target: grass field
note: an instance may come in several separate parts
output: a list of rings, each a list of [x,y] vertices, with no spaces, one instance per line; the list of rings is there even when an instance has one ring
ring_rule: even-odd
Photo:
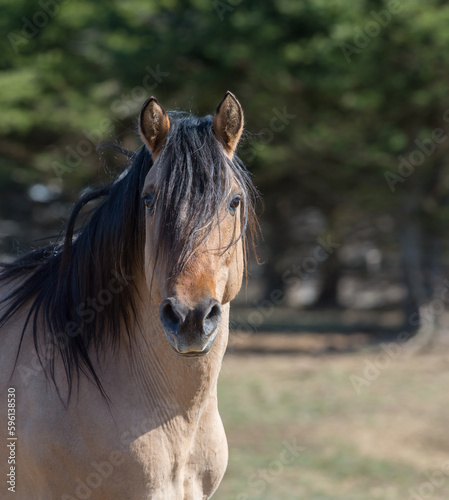
[[[379,355],[380,350],[366,347],[359,353],[323,355],[299,354],[266,355],[238,353],[226,355],[219,386],[219,406],[227,434],[230,452],[228,470],[213,500],[283,500],[296,499],[319,500],[419,500],[424,499],[449,500],[449,353],[416,355],[412,357]],[[366,384],[360,385],[357,393],[351,380],[353,375],[366,379]],[[277,342],[274,334],[270,342]]]

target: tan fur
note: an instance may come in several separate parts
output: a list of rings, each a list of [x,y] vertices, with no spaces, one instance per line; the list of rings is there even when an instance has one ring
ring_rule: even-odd
[[[150,97],[144,104],[141,111],[139,121],[139,127],[141,138],[152,153],[154,159],[156,159],[164,143],[169,131],[170,125],[170,120],[165,110],[159,103],[155,97]]]
[[[234,95],[228,91],[223,99],[218,106],[214,115],[213,124],[215,134],[220,139],[228,154],[232,157],[242,134],[244,123],[243,111],[240,104]]]
[[[232,216],[224,211],[221,217],[220,239],[216,229],[201,252],[193,259],[175,282],[168,284],[163,273],[142,277],[138,285],[141,299],[137,304],[139,329],[136,325],[132,346],[128,345],[125,334],[117,354],[106,350],[100,360],[93,357],[95,366],[110,400],[109,408],[96,387],[82,375],[79,380],[79,389],[67,407],[60,400],[52,383],[47,380],[37,360],[30,331],[26,332],[16,370],[13,368],[25,312],[3,327],[0,337],[0,412],[2,424],[0,428],[0,499],[9,498],[6,483],[7,464],[6,433],[6,397],[8,387],[16,387],[17,410],[16,421],[17,432],[16,493],[9,496],[18,500],[70,500],[84,498],[95,500],[197,500],[210,498],[219,485],[227,464],[227,442],[217,406],[217,380],[228,339],[229,301],[234,298],[241,286],[243,271],[243,253],[241,241],[222,255],[216,250],[239,233],[239,215]],[[217,337],[209,354],[202,357],[188,358],[176,355],[164,335],[158,313],[159,303],[170,294],[192,305],[205,296],[211,296],[223,304],[222,318]],[[164,112],[157,102],[148,105],[157,114],[156,121],[160,126],[156,135],[145,113],[140,125],[154,139],[144,141],[156,150],[168,123],[162,121]],[[153,257],[149,241],[153,230],[151,217],[147,217],[146,269],[150,269]],[[67,395],[64,370],[56,359],[56,376],[63,401]],[[160,174],[157,161],[145,184],[152,184]],[[9,292],[5,287],[0,293],[4,297]]]

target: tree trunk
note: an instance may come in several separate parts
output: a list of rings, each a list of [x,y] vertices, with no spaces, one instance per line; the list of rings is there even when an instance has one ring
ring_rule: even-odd
[[[432,234],[425,239],[429,242],[427,251],[428,263],[429,286],[432,291],[432,297],[425,312],[426,316],[433,317],[433,331],[429,347],[432,349],[449,348],[449,339],[448,330],[449,324],[446,310],[447,297],[449,293],[449,282],[445,279],[443,262],[442,258],[441,241],[439,237]]]
[[[445,302],[442,300],[444,288],[444,275],[441,257],[441,248],[440,240],[434,235],[424,232],[419,222],[411,218],[402,222],[400,233],[400,241],[404,279],[407,291],[407,296],[404,304],[405,322],[404,329],[415,335],[410,344],[410,353],[431,349],[444,343],[448,346],[448,340],[442,322],[444,315]]]
[[[336,308],[340,307],[338,300],[338,286],[341,275],[341,269],[338,257],[337,252],[332,252],[320,267],[321,277],[320,291],[313,306],[315,308]]]

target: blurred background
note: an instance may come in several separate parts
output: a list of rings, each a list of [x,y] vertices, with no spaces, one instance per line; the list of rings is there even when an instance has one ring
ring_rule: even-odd
[[[81,190],[110,181],[120,173],[125,158],[95,149],[100,142],[115,142],[133,151],[142,145],[137,133],[137,115],[143,102],[154,94],[166,109],[188,110],[197,115],[211,114],[228,89],[238,97],[245,111],[246,132],[237,152],[252,173],[265,203],[259,209],[263,238],[257,247],[261,265],[251,261],[249,281],[233,305],[231,345],[224,362],[219,401],[230,444],[230,465],[216,499],[360,499],[449,498],[449,439],[446,431],[449,291],[448,270],[449,168],[449,5],[442,1],[273,0],[130,0],[126,1],[0,0],[2,34],[0,41],[0,259],[6,261],[45,242],[40,239],[60,232]]]

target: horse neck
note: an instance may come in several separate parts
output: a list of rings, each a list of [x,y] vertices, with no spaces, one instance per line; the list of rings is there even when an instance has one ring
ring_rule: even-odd
[[[192,416],[196,417],[207,404],[216,399],[217,391],[217,381],[228,339],[229,304],[223,307],[223,314],[221,327],[211,351],[206,356],[194,358],[181,357],[174,352],[165,336],[158,314],[159,303],[149,298],[140,300],[137,318],[132,340],[127,353],[127,359],[130,372],[141,392],[143,398],[151,408],[157,408],[172,412],[176,410],[182,412],[187,417]],[[170,415],[166,414],[160,417],[165,420]],[[139,296],[145,297],[144,293]]]

